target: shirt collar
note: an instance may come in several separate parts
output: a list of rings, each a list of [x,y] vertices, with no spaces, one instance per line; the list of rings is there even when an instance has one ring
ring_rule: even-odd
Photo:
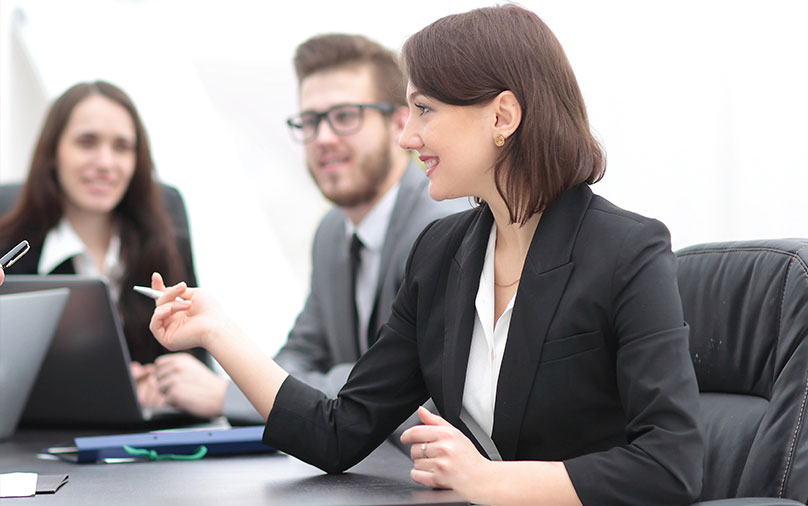
[[[486,248],[486,252],[483,265],[483,269],[481,273],[481,283],[483,283],[493,291],[494,281],[494,259],[496,244],[496,236],[497,228],[495,220],[492,224]]]
[[[477,294],[475,300],[475,307],[483,329],[486,340],[489,340],[490,336],[493,332],[494,326],[494,257],[496,241],[496,222],[494,222],[491,228],[487,244],[486,251]]]
[[[499,326],[499,322],[512,310],[515,303],[516,292],[511,298],[502,314],[497,322],[494,321],[494,303],[495,277],[494,260],[496,244],[496,235],[497,229],[496,222],[493,222],[489,236],[477,295],[475,301],[476,308],[485,332],[486,339],[491,339],[494,331],[495,325]]]
[[[368,213],[356,227],[350,220],[346,218],[346,233],[348,237],[356,233],[365,248],[372,251],[381,251],[397,197],[400,189],[400,184],[398,183],[385,193],[385,194],[373,208]]]
[[[45,237],[38,265],[38,274],[48,274],[67,260],[75,256],[80,255],[85,253],[86,249],[83,243],[67,220],[63,217],[56,226],[49,231]]]
[[[37,270],[38,274],[47,274],[69,259],[73,258],[79,260],[73,263],[77,274],[94,275],[104,275],[111,278],[117,277],[120,273],[120,238],[117,228],[113,231],[104,261],[104,272],[99,272],[84,244],[66,218],[62,217],[59,223],[47,233],[44,240]]]

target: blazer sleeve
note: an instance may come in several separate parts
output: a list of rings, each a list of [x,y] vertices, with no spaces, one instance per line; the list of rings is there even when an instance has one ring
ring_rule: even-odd
[[[688,504],[697,498],[701,488],[703,447],[697,424],[698,390],[688,347],[688,328],[684,322],[676,278],[676,260],[670,248],[668,231],[659,221],[643,220],[634,225],[624,237],[615,261],[611,283],[612,325],[615,336],[616,375],[617,387],[625,412],[626,444],[564,461],[582,504]]]
[[[405,268],[405,279],[393,305],[391,317],[381,330],[379,339],[356,363],[345,385],[334,400],[290,375],[281,386],[267,421],[263,442],[330,473],[341,472],[353,466],[372,451],[428,397],[420,366],[416,341],[416,313],[418,290],[411,282],[410,266],[428,226],[416,241]]]

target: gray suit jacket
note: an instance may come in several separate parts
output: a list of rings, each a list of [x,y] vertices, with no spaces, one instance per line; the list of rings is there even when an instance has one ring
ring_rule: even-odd
[[[349,239],[346,235],[344,213],[336,206],[323,219],[318,227],[313,243],[311,283],[308,298],[289,335],[287,342],[275,358],[276,362],[295,377],[321,390],[330,397],[334,397],[346,381],[349,373],[360,354],[353,330],[349,254]],[[367,335],[375,335],[380,327],[388,320],[394,299],[403,280],[406,261],[413,243],[425,226],[434,220],[470,208],[467,199],[442,202],[433,201],[428,194],[428,180],[420,169],[410,163],[404,172],[384,243],[376,291],[375,319]],[[240,423],[265,423],[235,385],[231,381],[226,392],[224,414],[232,421]]]

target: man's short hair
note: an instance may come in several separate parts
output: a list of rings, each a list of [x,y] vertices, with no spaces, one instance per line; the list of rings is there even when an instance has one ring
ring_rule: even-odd
[[[294,65],[299,83],[314,73],[338,68],[368,65],[371,70],[377,90],[377,100],[388,102],[395,106],[406,106],[406,81],[400,67],[396,53],[361,35],[337,34],[324,34],[312,37],[298,46],[294,58]]]

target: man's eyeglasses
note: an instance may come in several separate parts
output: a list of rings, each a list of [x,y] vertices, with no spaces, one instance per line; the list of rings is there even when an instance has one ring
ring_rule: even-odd
[[[364,109],[375,109],[384,114],[390,114],[394,111],[394,107],[385,101],[376,103],[356,104],[342,104],[336,105],[321,113],[305,112],[291,117],[286,120],[294,139],[304,143],[308,143],[316,138],[321,120],[325,119],[334,133],[338,135],[346,135],[355,133],[361,129],[363,118]]]

